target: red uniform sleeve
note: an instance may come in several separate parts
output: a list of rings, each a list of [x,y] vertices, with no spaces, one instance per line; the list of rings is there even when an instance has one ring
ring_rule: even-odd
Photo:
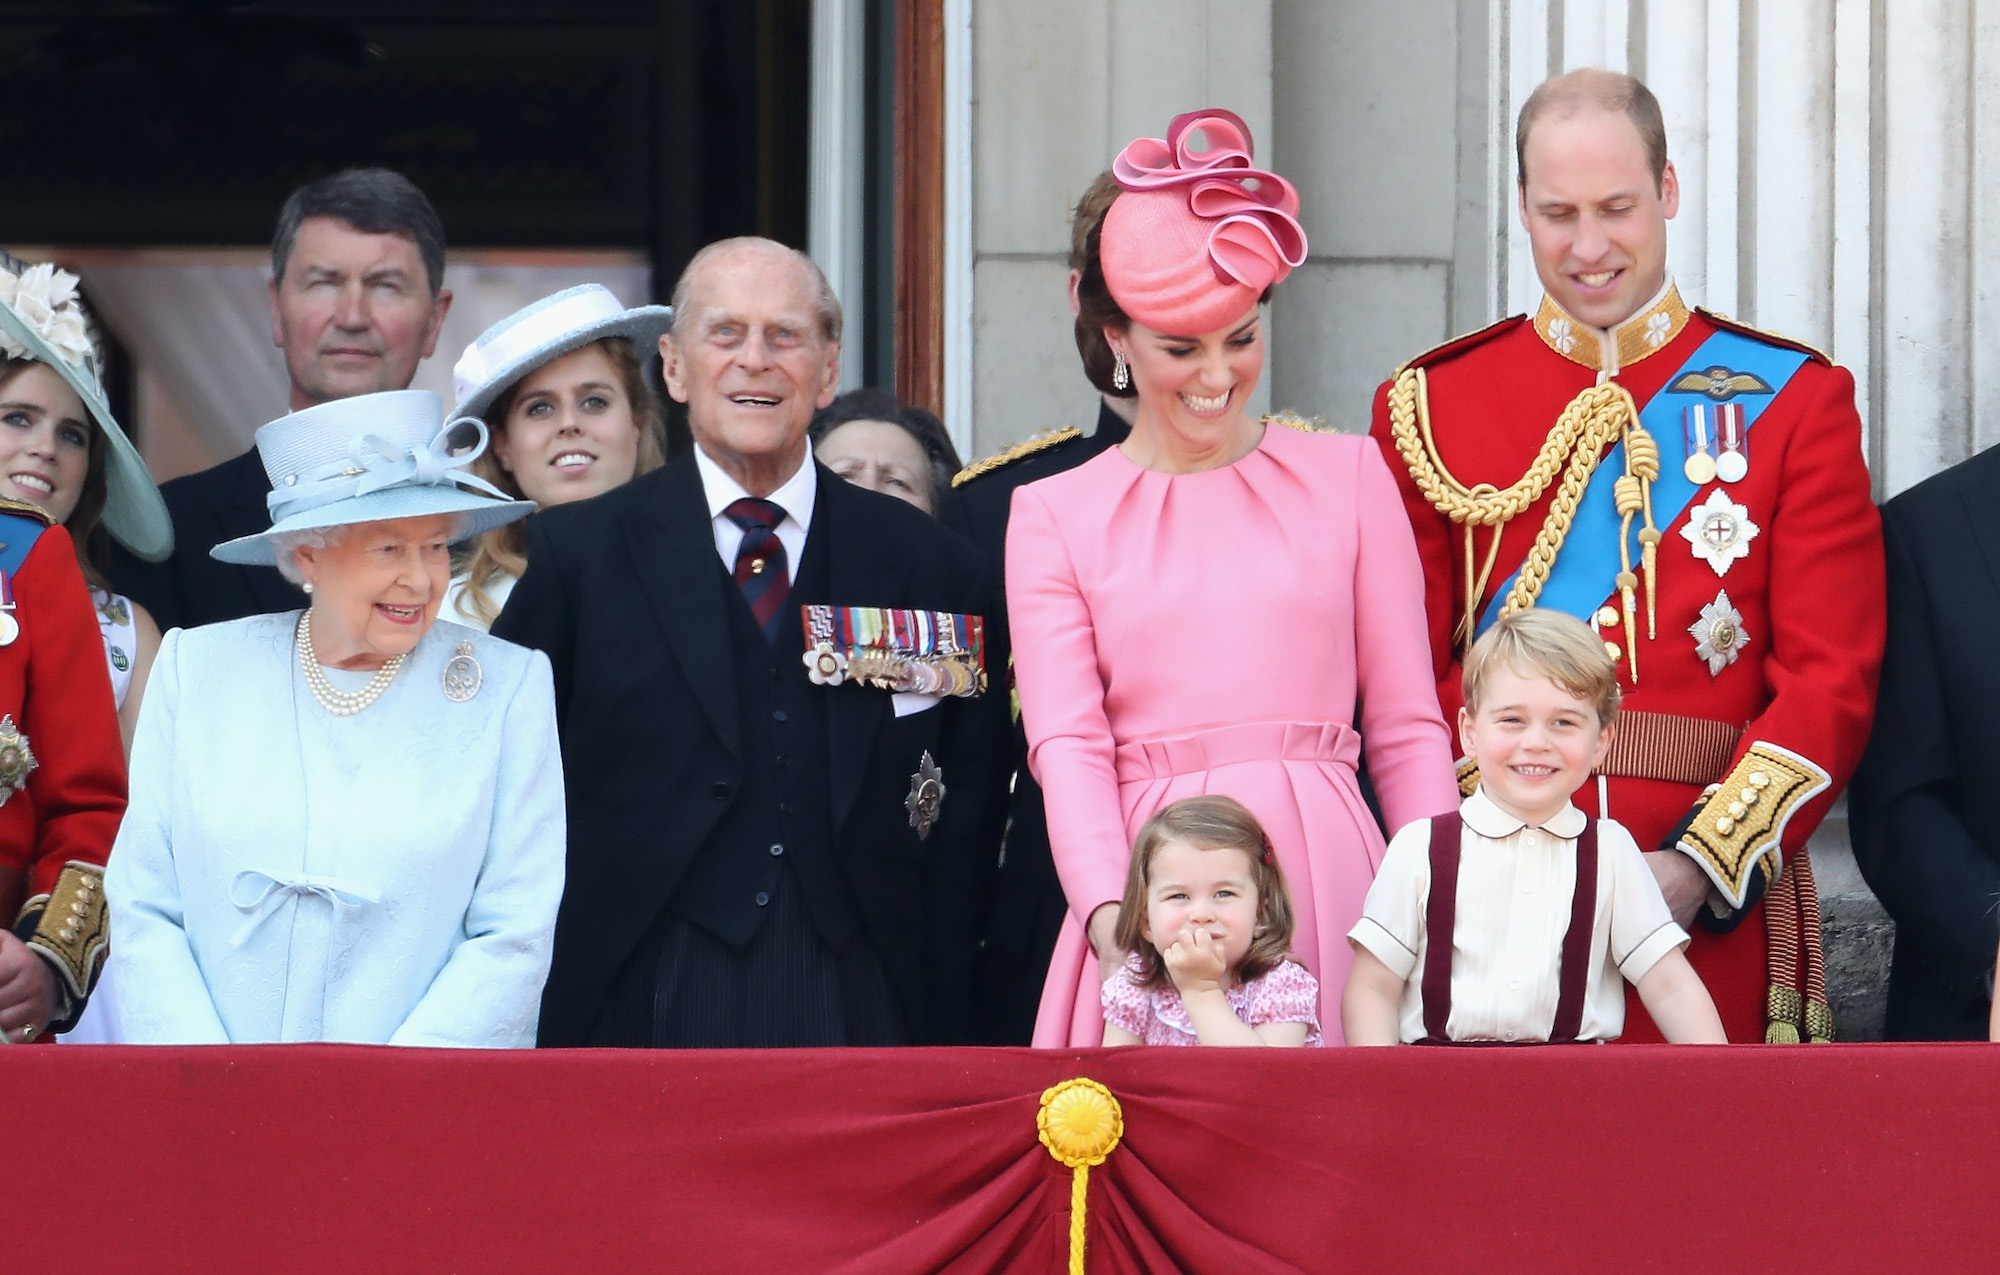
[[[126,803],[126,770],[101,632],[68,533],[60,526],[45,529],[12,582],[20,633],[13,650],[0,646],[0,661],[26,659],[24,686],[11,714],[39,764],[28,776],[25,791],[0,806],[0,844],[24,848],[29,900],[50,894],[64,865],[73,862],[101,866],[107,861]]]
[[[1872,501],[1851,374],[1841,368],[1808,364],[1799,375],[1815,377],[1811,394],[1785,441],[1777,506],[1766,533],[1771,556],[1767,621],[1772,631],[1762,670],[1769,703],[1746,725],[1735,765],[1717,793],[1699,807],[1682,848],[1690,848],[1736,905],[1744,901],[1753,868],[1772,850],[1788,856],[1807,840],[1860,761],[1870,730],[1886,634],[1885,564],[1880,515]],[[1768,798],[1755,818],[1731,810],[1750,787]]]

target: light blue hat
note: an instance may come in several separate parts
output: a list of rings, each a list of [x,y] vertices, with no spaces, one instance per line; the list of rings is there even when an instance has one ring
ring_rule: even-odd
[[[465,349],[454,368],[455,416],[482,416],[493,401],[518,380],[546,362],[607,337],[622,337],[632,342],[643,366],[671,325],[672,308],[652,305],[626,309],[610,291],[599,284],[584,284],[565,289],[526,306],[494,324]]]
[[[263,425],[256,433],[257,452],[274,488],[267,499],[273,523],[268,531],[218,544],[210,552],[217,560],[244,565],[275,565],[273,538],[286,533],[392,519],[457,514],[461,520],[454,540],[462,540],[526,516],[537,508],[533,501],[511,500],[491,484],[462,469],[486,450],[488,436],[485,424],[475,416],[443,421],[441,398],[432,391],[404,390],[366,394],[316,405]]]
[[[151,562],[164,561],[172,552],[174,541],[171,517],[143,459],[113,416],[104,395],[95,353],[76,292],[76,277],[43,262],[18,273],[0,264],[0,355],[31,359],[51,366],[77,394],[106,440],[106,502],[101,522],[107,531],[136,556]]]

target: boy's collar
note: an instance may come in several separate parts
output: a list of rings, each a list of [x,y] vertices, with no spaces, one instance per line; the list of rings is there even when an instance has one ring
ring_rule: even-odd
[[[1493,840],[1505,839],[1529,825],[1503,810],[1485,794],[1481,785],[1461,805],[1461,818],[1475,833]],[[1565,839],[1574,839],[1582,834],[1588,819],[1574,804],[1566,802],[1563,809],[1539,826],[1550,835]]]

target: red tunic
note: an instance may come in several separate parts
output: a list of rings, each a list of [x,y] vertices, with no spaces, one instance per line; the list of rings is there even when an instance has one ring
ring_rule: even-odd
[[[1812,353],[1767,406],[1749,434],[1747,477],[1730,485],[1711,480],[1671,523],[1661,514],[1653,636],[1647,636],[1644,577],[1635,545],[1632,562],[1641,579],[1636,685],[1624,654],[1618,662],[1626,709],[1702,718],[1743,728],[1729,771],[1759,742],[1799,755],[1828,776],[1828,788],[1789,810],[1777,840],[1786,861],[1806,840],[1854,769],[1867,738],[1884,638],[1884,571],[1879,517],[1872,503],[1851,374]],[[1542,326],[1521,315],[1420,357],[1438,458],[1459,484],[1507,487],[1523,477],[1566,405],[1597,380],[1597,368],[1557,352],[1545,304]],[[1464,531],[1425,500],[1390,436],[1389,383],[1376,396],[1372,428],[1399,479],[1426,571],[1427,607],[1440,701],[1449,720],[1460,706],[1460,650],[1453,639],[1467,590]],[[1724,326],[1771,344],[1790,344],[1684,309],[1669,289],[1655,305],[1621,326],[1623,358],[1615,376],[1642,408],[1708,337]],[[1731,1040],[1764,1039],[1765,927],[1754,917],[1724,935],[1697,929],[1688,955],[1711,991]],[[1702,785],[1643,778],[1609,778],[1608,811],[1599,809],[1595,781],[1575,796],[1586,813],[1619,819],[1644,847],[1658,847],[1703,795]],[[1718,488],[1746,511],[1759,532],[1721,578],[1680,533],[1689,516]],[[1739,613],[1745,641],[1736,660],[1712,674],[1689,631],[1722,590]],[[1505,525],[1482,611],[1528,555],[1560,483],[1559,477],[1534,505]],[[1679,468],[1686,455],[1678,426],[1656,432],[1663,468]],[[1624,1040],[1660,1039],[1635,998]],[[1668,339],[1653,349],[1631,337],[1650,311]],[[1620,617],[1602,635],[1622,648],[1634,640]],[[1619,604],[1614,582],[1607,578],[1602,603]],[[1589,356],[1600,343],[1586,339],[1571,353]],[[1482,528],[1475,541],[1482,562],[1490,534]]]
[[[101,876],[126,805],[126,770],[102,638],[70,538],[61,526],[45,527],[19,570],[10,578],[19,636],[0,650],[0,714],[9,717],[37,761],[21,789],[0,803],[0,911],[12,931],[49,957],[62,974],[76,1012],[93,982],[105,948]],[[27,515],[11,503],[0,510],[0,544],[31,529]],[[58,1029],[70,1016],[58,1011]]]

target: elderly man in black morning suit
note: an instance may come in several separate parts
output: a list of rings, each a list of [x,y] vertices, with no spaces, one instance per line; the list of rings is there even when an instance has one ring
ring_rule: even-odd
[[[979,552],[910,505],[845,483],[811,460],[806,426],[837,389],[841,311],[822,274],[805,255],[765,239],[742,238],[709,245],[692,260],[675,288],[673,329],[660,341],[668,391],[687,406],[694,451],[606,496],[539,514],[528,526],[528,569],[492,632],[547,652],[554,666],[569,808],[568,876],[540,1023],[541,1044],[685,1047],[868,1045],[965,1041],[971,1035],[970,966],[985,885],[995,859],[1003,784],[974,654],[976,618],[994,583]],[[1004,652],[986,651],[985,666],[1004,670]]]

